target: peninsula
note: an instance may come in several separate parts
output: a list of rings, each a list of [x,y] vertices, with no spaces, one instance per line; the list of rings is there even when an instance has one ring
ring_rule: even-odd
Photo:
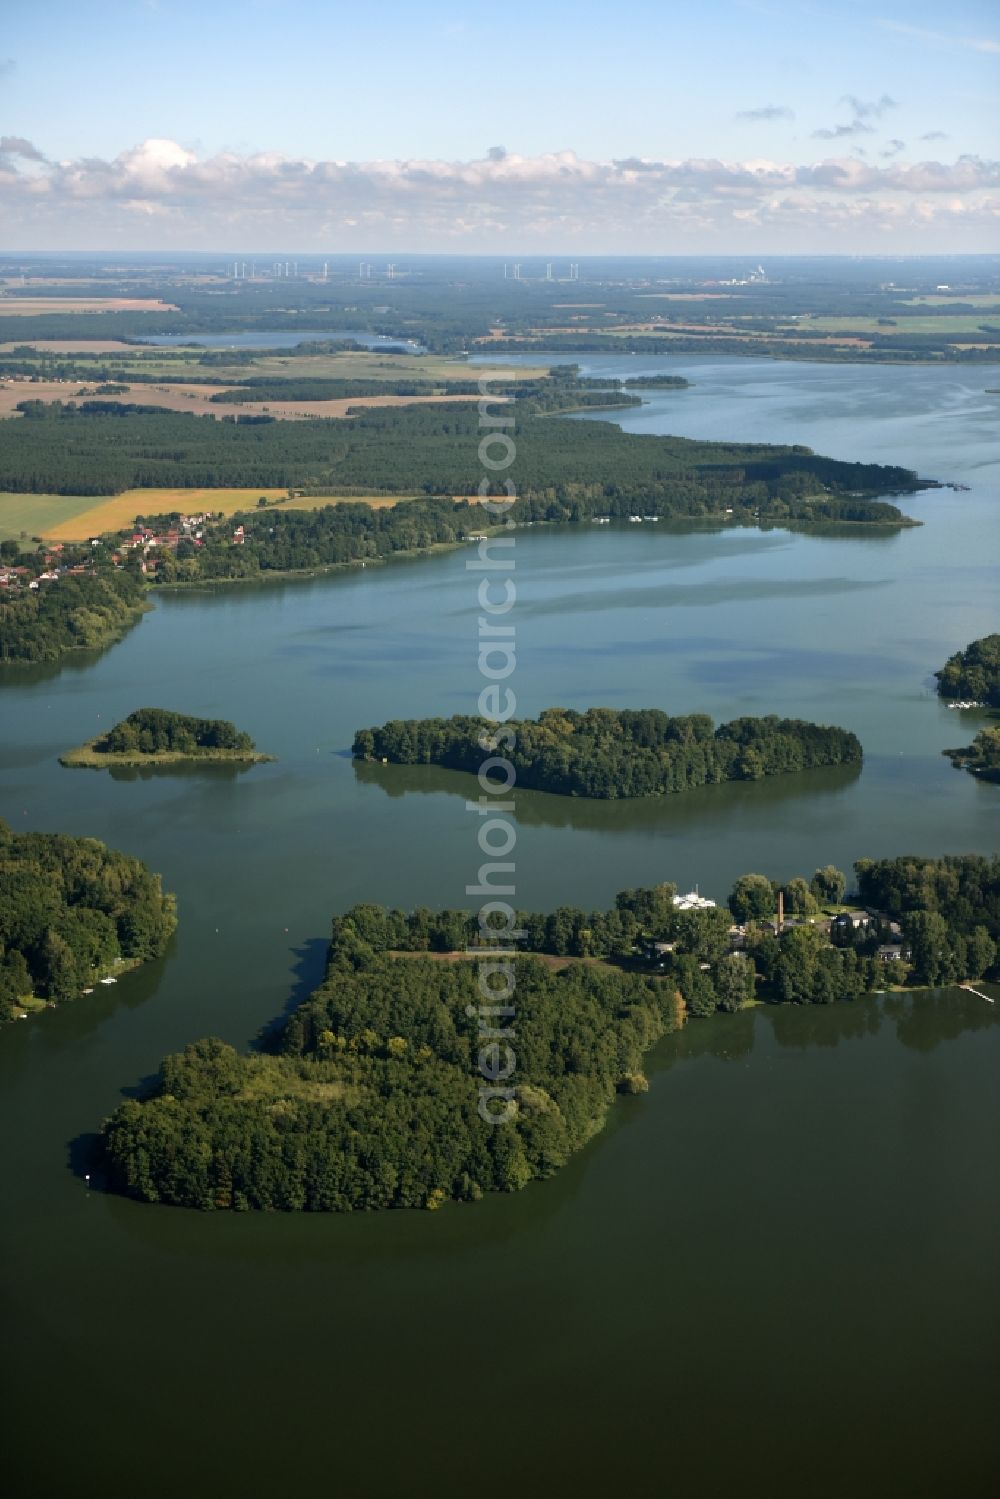
[[[140,1200],[209,1209],[343,1211],[406,1207],[436,1208],[448,1200],[472,1200],[552,1175],[603,1126],[616,1094],[644,1092],[643,1056],[662,1036],[696,1017],[739,1010],[753,1001],[824,1005],[896,983],[943,985],[996,972],[1000,916],[1000,860],[963,856],[857,862],[857,896],[844,905],[845,876],[830,865],[781,885],[753,873],[736,880],[726,908],[670,885],[622,891],[607,912],[562,907],[550,913],[516,912],[524,953],[510,958],[500,929],[494,932],[503,961],[516,970],[516,1022],[488,1030],[490,1054],[517,1058],[509,1091],[512,1106],[502,1122],[485,1118],[477,1102],[484,1043],[478,965],[468,958],[485,944],[478,917],[465,911],[395,910],[360,904],[334,920],[325,980],[286,1018],[268,1050],[241,1053],[218,1038],[204,1039],[165,1059],[151,1093],[122,1103],[103,1126],[103,1164],[110,1187]]]
[[[162,891],[160,880],[137,859],[111,849],[96,839],[44,833],[14,833],[0,820],[0,1023],[17,1019],[31,1011],[90,992],[95,984],[112,979],[117,973],[163,953],[176,924],[174,897]]]
[[[970,745],[943,751],[955,767],[966,770],[981,779],[1000,783],[1000,726],[981,729]]]
[[[938,695],[947,700],[1000,708],[1000,632],[973,641],[963,650],[952,655],[936,674]]]

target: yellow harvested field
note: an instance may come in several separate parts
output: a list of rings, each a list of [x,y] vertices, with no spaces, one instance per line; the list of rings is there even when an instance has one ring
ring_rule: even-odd
[[[201,410],[209,414],[265,413],[283,420],[307,419],[316,417],[333,418],[345,418],[352,409],[464,402],[474,402],[479,398],[475,395],[382,395],[313,401],[289,401],[271,400],[263,402],[217,403],[204,402],[201,406],[189,405],[177,409]],[[195,387],[195,391],[206,391],[208,387]],[[183,390],[183,386],[175,385],[172,389]],[[495,400],[506,400],[498,396]]]
[[[17,414],[16,408],[22,401],[35,400],[46,402],[75,400],[84,396],[94,386],[87,386],[83,381],[48,381],[30,382],[24,381],[0,382],[0,417],[9,417]]]
[[[20,347],[29,347],[40,352],[57,353],[90,353],[97,354],[116,352],[136,353],[135,347],[121,340],[109,339],[100,340],[76,339],[51,340],[39,339],[0,343],[0,354],[9,353]]]
[[[177,307],[157,299],[112,297],[22,297],[2,296],[0,300],[0,316],[33,316],[56,313],[152,312],[178,312]]]
[[[140,405],[154,405],[170,411],[208,415],[218,419],[227,415],[248,415],[265,413],[281,420],[302,420],[317,417],[343,420],[353,408],[476,401],[478,396],[420,395],[383,395],[316,401],[215,402],[210,398],[231,388],[226,385],[189,384],[174,382],[129,384],[126,391],[112,395],[97,395],[96,382],[68,381],[0,383],[0,418],[17,415],[16,407],[24,400],[61,401],[92,399]]]
[[[226,515],[256,509],[259,498],[264,497],[275,503],[272,508],[303,510],[317,509],[329,504],[364,503],[376,508],[392,507],[401,500],[413,496],[304,496],[289,500],[285,489],[263,488],[150,488],[129,490],[115,496],[93,498],[71,516],[52,518],[51,523],[35,525],[33,532],[51,541],[75,541],[118,530],[130,525],[138,515],[154,515],[172,512],[191,513],[210,511]],[[4,501],[9,498],[25,503],[35,499],[50,501],[60,497],[0,496],[0,528],[4,525]]]

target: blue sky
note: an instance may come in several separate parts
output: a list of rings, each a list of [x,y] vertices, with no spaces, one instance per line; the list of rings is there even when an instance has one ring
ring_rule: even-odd
[[[6,14],[0,41],[1,246],[112,244],[255,245],[443,249],[536,248],[622,249],[631,229],[643,251],[676,234],[678,251],[725,250],[724,235],[766,249],[885,248],[988,249],[997,243],[996,180],[966,168],[952,180],[899,176],[899,165],[997,160],[1000,6],[989,0],[809,4],[772,0],[716,0],[674,4],[450,3],[350,5],[309,0],[38,0]],[[698,171],[698,163],[762,163],[762,187]],[[670,173],[614,180],[597,168],[613,162],[670,163]],[[795,180],[796,172],[833,160],[857,163],[840,181]],[[429,174],[344,171],[343,163],[435,163]],[[491,147],[506,150],[507,167],[449,174],[443,164],[482,162]],[[323,182],[314,163],[343,164]],[[313,175],[295,185],[296,163]]]

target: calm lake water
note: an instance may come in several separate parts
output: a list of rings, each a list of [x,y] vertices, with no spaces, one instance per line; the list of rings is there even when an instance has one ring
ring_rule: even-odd
[[[102,657],[3,679],[0,811],[13,826],[91,834],[143,857],[178,895],[182,925],[166,958],[83,1001],[10,1028],[0,1039],[0,1133],[7,1230],[4,1325],[12,1359],[5,1468],[16,1494],[85,1495],[128,1483],[156,1497],[177,1492],[299,1493],[332,1479],[346,1495],[466,1495],[479,1484],[591,1495],[623,1487],[777,1495],[992,1494],[995,1481],[1000,1030],[996,1009],[956,991],[816,1010],[771,1009],[699,1023],[657,1049],[649,1095],[617,1104],[609,1128],[558,1177],[515,1196],[435,1213],[345,1218],[201,1216],[88,1193],[73,1170],[88,1132],[173,1049],[206,1032],[243,1044],[319,979],[330,915],[355,900],[461,905],[479,862],[466,778],[432,769],[354,767],[346,754],[355,728],[394,716],[472,711],[477,693],[475,576],[459,551],[314,582],[163,596],[134,632]],[[929,676],[951,651],[997,626],[1000,473],[995,434],[1000,369],[861,368],[732,360],[589,360],[594,373],[685,372],[698,384],[624,415],[629,429],[807,444],[836,456],[898,462],[971,486],[903,500],[925,526],[894,536],[823,536],[640,526],[521,531],[516,543],[519,708],[656,705],[675,712],[796,714],[854,728],[866,748],[864,768],[618,806],[517,794],[519,902],[606,904],[621,887],[670,878],[718,897],[748,868],[784,875],[868,855],[997,849],[1000,791],[953,770],[940,750],[969,740],[982,719],[942,708]],[[60,769],[56,755],[146,703],[233,719],[279,760],[252,770],[112,775]]]

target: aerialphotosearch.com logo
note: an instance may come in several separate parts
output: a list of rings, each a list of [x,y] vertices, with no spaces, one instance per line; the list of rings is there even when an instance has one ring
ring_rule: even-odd
[[[468,1007],[467,1015],[478,1020],[479,1115],[492,1126],[510,1122],[517,1110],[512,1079],[516,1069],[515,1034],[516,943],[526,934],[516,928],[516,912],[508,897],[514,897],[516,828],[509,815],[516,806],[509,796],[516,782],[516,770],[508,756],[515,746],[515,730],[506,726],[516,710],[515,692],[506,684],[516,667],[515,626],[510,617],[516,600],[514,534],[481,537],[476,557],[466,561],[467,570],[483,574],[478,585],[478,670],[484,682],[478,696],[478,714],[494,728],[479,739],[484,755],[478,774],[481,796],[465,805],[480,818],[476,839],[485,861],[479,865],[477,883],[466,887],[466,895],[482,899],[478,917],[478,942],[468,953],[476,958],[480,1004]],[[508,405],[489,393],[489,376],[479,380],[479,460],[486,473],[479,485],[480,507],[495,527],[501,525],[514,531],[510,513],[517,495],[511,478],[502,480],[506,495],[493,495],[498,475],[509,469],[517,457]]]

